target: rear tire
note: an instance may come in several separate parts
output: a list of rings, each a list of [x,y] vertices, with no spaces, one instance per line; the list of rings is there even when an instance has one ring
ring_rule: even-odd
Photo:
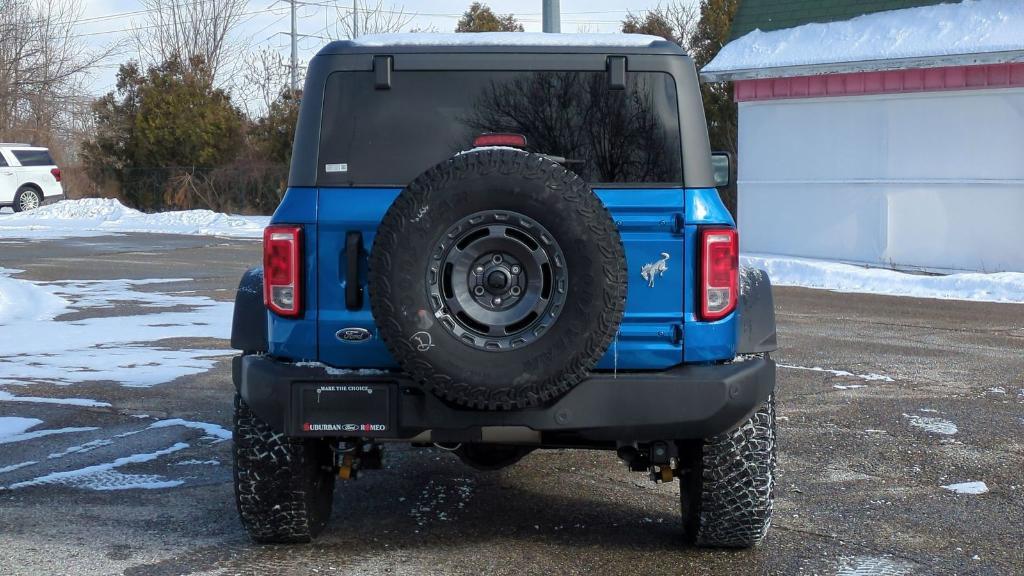
[[[704,547],[748,548],[759,544],[764,539],[771,522],[776,462],[776,423],[773,396],[769,399],[746,421],[733,430],[701,441],[697,444],[680,445],[680,454],[689,454],[689,467],[680,478],[680,494],[684,533],[687,542]]]
[[[301,440],[289,438],[273,430],[252,412],[241,397],[236,394],[234,424],[234,480],[236,501],[241,521],[253,540],[259,543],[300,543],[312,541],[324,527],[331,513],[335,480],[333,454],[329,443],[319,440]]]
[[[14,212],[20,212],[34,209],[39,207],[42,202],[42,196],[40,192],[33,188],[28,186],[23,186],[15,194],[12,206]]]

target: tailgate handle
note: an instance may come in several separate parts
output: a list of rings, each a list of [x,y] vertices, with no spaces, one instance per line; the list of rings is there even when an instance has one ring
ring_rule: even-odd
[[[362,253],[362,233],[358,231],[351,231],[346,234],[345,253],[346,269],[345,300],[346,309],[357,310],[363,307],[362,284],[359,275],[359,266]]]

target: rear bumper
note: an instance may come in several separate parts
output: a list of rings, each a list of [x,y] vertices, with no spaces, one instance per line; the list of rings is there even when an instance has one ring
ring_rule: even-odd
[[[520,427],[539,432],[543,444],[562,445],[703,438],[730,430],[751,415],[775,389],[775,362],[766,358],[728,364],[700,366],[684,365],[656,373],[595,373],[549,407],[503,412],[467,410],[450,406],[422,389],[402,373],[359,374],[283,362],[261,354],[235,357],[232,372],[237,390],[254,412],[276,430],[297,437],[353,436],[411,440],[429,431],[431,442],[480,442],[489,427]],[[301,390],[323,385],[371,385],[388,395],[386,424],[380,430],[352,432],[305,432]]]

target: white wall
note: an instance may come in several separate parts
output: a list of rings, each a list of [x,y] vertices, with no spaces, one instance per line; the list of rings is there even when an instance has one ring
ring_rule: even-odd
[[[739,221],[742,251],[812,257],[934,270],[1024,271],[1024,88],[745,102],[739,105]]]

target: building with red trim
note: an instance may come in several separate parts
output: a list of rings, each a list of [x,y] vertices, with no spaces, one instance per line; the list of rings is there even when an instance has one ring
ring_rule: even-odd
[[[868,5],[876,12],[850,18],[815,21],[767,31],[755,29],[729,42],[701,72],[704,82],[732,81],[739,110],[738,215],[743,251],[825,259],[924,271],[1024,271],[1024,2],[1017,0],[967,0],[960,3],[910,2],[927,5],[887,11],[908,2],[834,0],[820,3],[849,10]],[[750,9],[770,27],[793,14],[792,5],[807,4],[802,0],[743,0],[735,22],[754,27]]]

